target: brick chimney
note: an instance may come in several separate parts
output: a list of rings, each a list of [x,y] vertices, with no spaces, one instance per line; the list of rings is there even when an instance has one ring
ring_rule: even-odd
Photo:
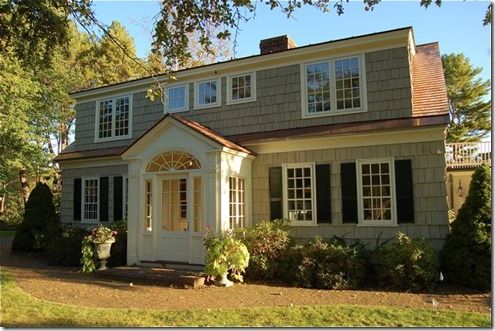
[[[279,36],[267,39],[261,40],[259,46],[261,55],[273,53],[282,51],[297,47],[296,43],[287,35]]]

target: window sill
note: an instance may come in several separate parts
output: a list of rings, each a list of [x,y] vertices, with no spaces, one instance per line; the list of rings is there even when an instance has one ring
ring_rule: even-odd
[[[256,98],[246,98],[248,99],[234,100],[228,100],[226,104],[227,105],[235,105],[254,102],[256,101]]]
[[[199,110],[211,108],[218,107],[222,106],[221,105],[220,103],[214,103],[216,104],[200,105],[195,105],[194,110]]]
[[[375,223],[358,223],[357,226],[360,227],[397,227],[400,226],[396,223],[389,223],[391,222],[384,223],[376,222],[378,223],[373,222]]]
[[[312,222],[307,221],[309,222],[290,222],[290,226],[293,227],[316,227],[319,225],[311,221]]]
[[[95,138],[95,143],[99,143],[106,142],[116,141],[130,139],[132,138],[132,135],[128,135],[126,136],[121,136],[105,138]]]
[[[180,108],[182,109],[166,110],[164,112],[165,114],[169,114],[168,113],[172,114],[177,113],[187,112],[190,110],[187,108]]]
[[[310,114],[306,112],[304,112],[302,118],[305,119],[334,116],[345,115],[347,115],[360,113],[364,113],[367,112],[367,109],[359,109],[355,110],[347,110],[331,111],[320,113]]]

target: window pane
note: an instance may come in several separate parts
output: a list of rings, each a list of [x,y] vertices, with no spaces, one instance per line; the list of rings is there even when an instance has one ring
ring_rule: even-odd
[[[390,174],[389,172],[390,166],[389,162],[385,162],[381,163],[361,164],[361,170],[363,206],[363,219],[371,221],[378,220],[391,220],[391,199],[390,178]]]
[[[144,226],[146,231],[152,231],[152,181],[150,180],[146,180],[145,183],[145,217]]]
[[[130,102],[129,97],[116,98],[115,121],[115,136],[124,136],[128,135],[129,131],[129,112]]]
[[[113,101],[111,100],[108,100],[100,102],[99,117],[99,138],[104,138],[111,137],[112,135],[112,121]]]
[[[337,86],[337,109],[345,109],[360,108],[360,97],[359,82],[360,78],[359,67],[359,59],[355,56],[354,58],[337,60],[334,62],[336,86]]]
[[[186,85],[184,85],[180,86],[172,87],[168,88],[168,106],[166,110],[171,111],[179,109],[184,109],[186,105]]]
[[[325,63],[310,64],[306,66],[307,94],[312,96],[311,100],[308,97],[308,113],[318,113],[330,111],[330,104],[329,100],[330,92],[329,65],[326,61]]]
[[[85,220],[98,220],[98,179],[86,179],[84,182],[84,201],[83,206],[84,204],[83,212]]]
[[[296,221],[313,221],[312,200],[312,196],[311,192],[312,188],[312,172],[311,167],[293,167],[291,168],[287,168],[287,210],[289,219]]]
[[[199,97],[198,104],[201,105],[206,105],[214,103],[216,103],[217,99],[217,80],[214,80],[210,81],[200,82],[198,85],[199,93]]]

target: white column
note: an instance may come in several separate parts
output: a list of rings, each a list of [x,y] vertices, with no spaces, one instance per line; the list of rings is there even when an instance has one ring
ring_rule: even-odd
[[[128,213],[128,217],[127,254],[127,265],[133,265],[138,263],[139,259],[139,254],[138,250],[139,244],[139,224],[142,206],[140,204],[142,193],[140,189],[140,171],[141,161],[137,159],[132,159],[129,164],[129,190]]]

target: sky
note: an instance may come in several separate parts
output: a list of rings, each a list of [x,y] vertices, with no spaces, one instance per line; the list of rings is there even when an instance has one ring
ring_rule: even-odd
[[[271,10],[260,1],[257,5],[256,17],[248,22],[243,22],[237,40],[238,46],[235,54],[237,58],[259,54],[259,40],[287,34],[300,46],[410,26],[413,27],[416,44],[420,44],[439,41],[441,54],[464,53],[475,67],[483,68],[481,78],[489,80],[491,73],[491,26],[483,26],[482,21],[489,1],[468,1],[464,2],[443,0],[441,8],[432,5],[427,9],[420,6],[418,1],[383,1],[374,7],[373,11],[365,11],[363,1],[345,3],[345,14],[338,16],[332,6],[330,13],[323,13],[312,7],[305,7],[295,12],[294,17],[289,19],[277,9]],[[107,24],[115,20],[120,21],[134,39],[138,57],[144,57],[150,52],[154,22],[160,8],[158,1],[97,1],[92,2],[98,19]]]

